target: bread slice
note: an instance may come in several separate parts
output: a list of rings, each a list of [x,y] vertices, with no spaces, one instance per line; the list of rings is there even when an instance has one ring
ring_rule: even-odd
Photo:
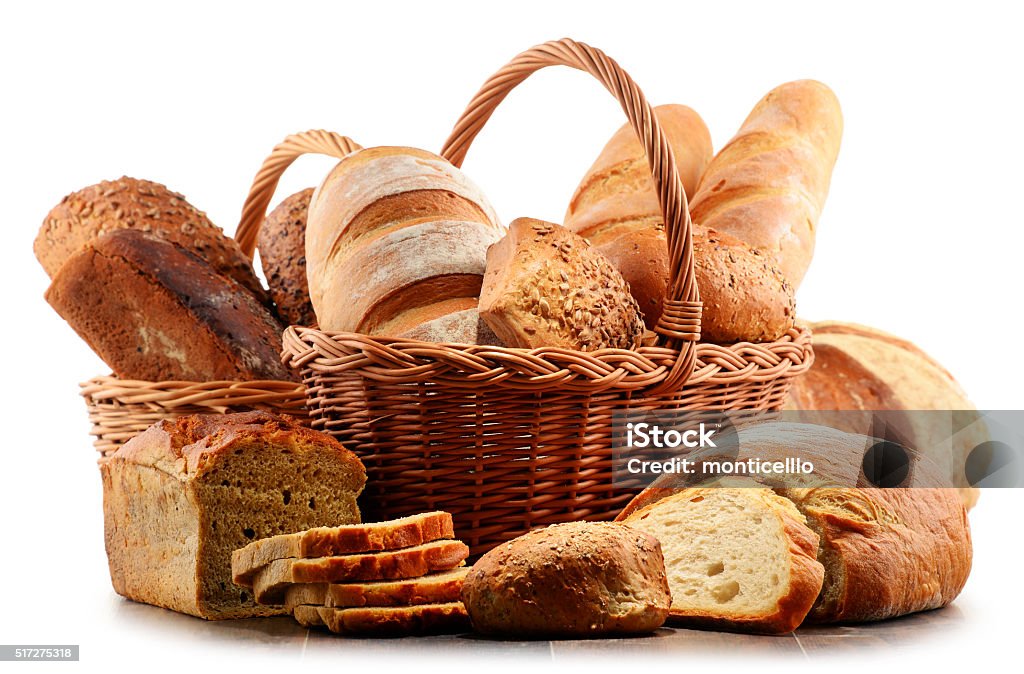
[[[251,578],[255,571],[275,560],[287,558],[311,558],[406,548],[441,539],[454,538],[453,517],[447,512],[435,511],[389,521],[324,528],[316,528],[301,532],[281,535],[252,542],[232,554],[232,569],[234,583],[251,585]]]
[[[683,625],[763,633],[786,633],[798,627],[812,607],[822,587],[824,570],[816,558],[819,537],[807,526],[804,516],[787,500],[764,488],[690,488],[658,501],[628,516],[623,523],[654,535],[661,542],[672,598],[670,617]]]
[[[400,550],[375,553],[337,556],[306,559],[278,559],[259,570],[252,576],[252,587],[256,601],[262,604],[283,604],[287,586],[297,583],[332,583],[410,578],[426,575],[431,572],[451,569],[463,563],[469,554],[469,547],[460,541],[442,540]]]
[[[322,628],[326,626],[321,618],[319,609],[323,608],[322,606],[310,605],[298,605],[293,608],[292,613],[293,618],[302,626],[308,628]]]
[[[333,584],[322,583],[296,584],[288,587],[285,596],[285,606],[290,609],[300,605],[315,605],[336,608],[401,606],[449,602],[459,600],[468,567],[459,567],[450,570],[410,579],[361,583]]]
[[[315,609],[324,625],[333,633],[356,636],[408,636],[469,631],[470,621],[464,605],[460,602],[443,603],[396,607],[354,608],[344,609],[321,607]],[[306,621],[312,623],[307,610],[296,612]]]

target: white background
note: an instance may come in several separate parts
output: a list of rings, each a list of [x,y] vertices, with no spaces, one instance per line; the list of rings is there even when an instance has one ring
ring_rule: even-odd
[[[48,280],[30,252],[32,240],[47,211],[67,192],[124,174],[160,181],[181,192],[231,233],[252,176],[271,147],[288,133],[313,128],[335,129],[365,144],[407,144],[437,151],[461,110],[486,77],[519,51],[544,40],[570,35],[605,49],[635,77],[653,103],[684,102],[701,112],[719,149],[762,95],[781,82],[810,76],[831,85],[844,107],[845,136],[819,232],[816,257],[797,298],[801,317],[863,322],[913,340],[949,367],[981,408],[1021,408],[1024,361],[1019,352],[1023,252],[1021,22],[1008,5],[772,3],[407,3],[192,4],[6,5],[0,23],[0,163],[4,221],[0,281],[6,292],[3,405],[6,419],[1,570],[7,603],[0,619],[0,643],[81,643],[85,667],[192,666],[200,654],[249,667],[270,662],[229,642],[163,634],[158,620],[135,624],[110,589],[102,546],[101,492],[76,383],[108,370],[41,299]],[[526,215],[559,221],[574,187],[611,133],[624,121],[615,101],[594,81],[580,73],[561,68],[534,75],[505,101],[471,150],[464,169],[487,192],[505,222]],[[905,658],[908,664],[961,669],[1011,651],[1022,593],[1013,559],[1019,552],[1020,492],[986,493],[974,514],[976,569],[959,603],[965,617],[960,627],[938,639],[894,649],[849,651],[829,666],[854,666],[869,658]],[[284,179],[278,198],[319,181],[330,160],[302,159]],[[454,667],[440,658],[419,658],[417,668]],[[726,652],[717,657],[722,670],[738,663]],[[687,667],[685,652],[670,666]]]

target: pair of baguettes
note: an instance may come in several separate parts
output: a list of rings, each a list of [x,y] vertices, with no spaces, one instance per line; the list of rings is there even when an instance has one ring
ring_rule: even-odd
[[[469,551],[463,542],[455,540],[451,515],[443,512],[432,512],[386,522],[315,529],[256,541],[232,554],[233,582],[252,589],[256,602],[283,606],[304,626],[325,627],[338,634],[389,636],[457,631],[468,628],[468,616],[459,598],[466,569],[463,565]]]

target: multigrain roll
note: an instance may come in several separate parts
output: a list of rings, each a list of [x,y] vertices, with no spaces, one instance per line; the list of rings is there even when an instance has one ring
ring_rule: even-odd
[[[651,632],[662,625],[667,617],[671,599],[660,545],[655,537],[619,524],[576,522],[557,525],[531,532],[491,550],[474,565],[464,583],[462,597],[477,632],[495,636],[541,638],[567,638]]]
[[[215,270],[251,292],[262,303],[268,302],[268,296],[253,271],[251,262],[233,239],[229,238],[200,211],[179,194],[158,183],[134,178],[123,177],[113,181],[105,181],[82,189],[65,197],[47,216],[34,243],[34,250],[37,258],[50,277],[54,278],[64,263],[101,234],[121,229],[131,229],[152,234],[164,240],[178,245],[195,254]]]
[[[316,318],[310,301],[306,269],[305,232],[308,209],[314,189],[310,188],[289,196],[268,214],[259,231],[258,242],[261,263],[278,316],[288,325],[312,326],[316,324]]]

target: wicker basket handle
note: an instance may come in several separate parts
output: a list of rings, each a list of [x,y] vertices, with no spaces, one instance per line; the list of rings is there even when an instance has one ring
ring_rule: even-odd
[[[670,281],[662,315],[655,329],[661,345],[680,351],[680,356],[660,389],[680,388],[692,372],[695,361],[695,344],[699,340],[701,308],[699,293],[694,275],[691,230],[692,226],[686,197],[671,148],[650,105],[637,85],[615,61],[596,48],[566,38],[536,46],[520,54],[489,78],[468,105],[444,145],[441,154],[455,165],[461,166],[470,145],[500,103],[511,90],[539,69],[553,65],[564,65],[587,72],[599,80],[618,101],[644,147],[653,176],[666,226],[669,260]]]
[[[265,218],[280,178],[288,167],[299,157],[305,154],[321,154],[341,159],[362,147],[349,138],[333,132],[322,130],[311,130],[290,135],[275,147],[263,163],[254,180],[243,207],[241,219],[236,231],[235,238],[244,253],[251,259],[254,255],[259,229]]]

